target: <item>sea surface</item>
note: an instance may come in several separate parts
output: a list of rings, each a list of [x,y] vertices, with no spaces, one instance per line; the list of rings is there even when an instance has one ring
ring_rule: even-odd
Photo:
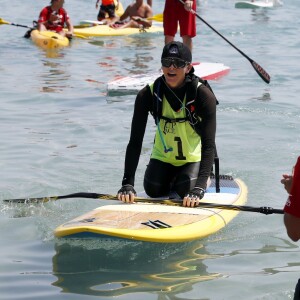
[[[156,244],[139,242],[97,241],[67,241],[54,238],[53,231],[57,226],[98,206],[112,204],[112,202],[87,199],[66,199],[42,204],[8,204],[0,201],[0,300],[35,299],[106,299],[134,300],[223,299],[292,299],[296,283],[300,275],[300,260],[299,245],[288,238],[284,228],[282,215],[266,215],[250,212],[240,212],[234,220],[217,233],[201,240],[182,244]],[[107,96],[106,83],[120,76],[149,73],[159,69],[164,37],[160,34],[92,39],[74,39],[69,47],[58,52],[46,53],[24,38],[25,28],[2,24],[0,31],[0,199],[7,199],[61,195],[83,191],[116,194],[121,184],[126,146],[128,142],[135,95]],[[262,66],[271,76],[271,84],[264,83],[251,66],[250,62],[197,18],[198,35],[194,39],[193,61],[221,62],[232,68],[229,74],[210,83],[219,101],[218,112],[217,148],[220,159],[220,172],[242,179],[248,187],[248,205],[283,208],[287,196],[280,182],[282,174],[290,172],[300,152],[300,84],[299,0],[285,0],[283,6],[272,9],[235,9],[233,0],[208,0],[198,2],[197,13],[247,55]],[[1,0],[1,18],[10,22],[31,26],[46,1]],[[96,19],[95,0],[69,0],[64,3],[75,25],[84,19]],[[144,172],[150,155],[155,126],[150,118],[136,177],[136,189],[141,192]],[[154,14],[163,12],[164,0],[158,0],[153,2]]]

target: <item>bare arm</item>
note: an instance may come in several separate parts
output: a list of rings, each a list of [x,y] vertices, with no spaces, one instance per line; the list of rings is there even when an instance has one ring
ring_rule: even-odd
[[[45,27],[44,23],[38,23],[38,27],[36,28],[40,31],[44,31],[47,30],[46,25]]]
[[[152,20],[150,19],[153,15],[153,12],[151,7],[147,5],[145,12],[143,17],[139,16],[132,16],[131,19],[138,23],[136,24],[142,25],[147,28],[151,27],[152,25]]]
[[[202,120],[201,139],[202,146],[201,157],[201,163],[198,177],[197,181],[196,186],[201,188],[206,189],[207,180],[210,175],[211,169],[213,165],[215,153],[215,146],[216,124],[216,99],[214,95],[208,88],[203,85],[201,85],[198,90],[196,109],[198,116],[200,116]]]
[[[67,34],[73,35],[71,34],[73,34],[73,29],[74,31],[73,25],[70,19],[69,18],[66,22],[66,23],[68,30]]]
[[[119,20],[122,21],[123,21],[128,18],[130,17],[130,9],[131,8],[127,7],[124,13],[121,15]]]

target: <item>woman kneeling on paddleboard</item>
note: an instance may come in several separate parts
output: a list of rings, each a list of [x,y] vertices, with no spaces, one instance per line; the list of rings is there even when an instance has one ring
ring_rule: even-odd
[[[126,151],[124,176],[122,182],[122,188],[117,192],[120,201],[133,203],[136,193],[134,186],[135,175],[140,155],[149,112],[153,115],[157,126],[151,157],[144,176],[144,190],[151,197],[164,197],[168,195],[176,195],[183,199],[183,206],[195,207],[204,196],[214,159],[215,150],[216,116],[216,105],[217,101],[212,91],[199,78],[194,75],[194,70],[191,64],[192,60],[192,54],[188,47],[180,42],[172,42],[164,46],[161,58],[163,75],[153,83],[148,85],[141,90],[136,97],[129,143]]]

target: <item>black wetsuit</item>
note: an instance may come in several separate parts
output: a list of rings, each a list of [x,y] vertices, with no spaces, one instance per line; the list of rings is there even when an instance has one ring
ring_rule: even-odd
[[[209,88],[202,84],[197,88],[197,95],[195,103],[195,110],[198,116],[202,119],[201,126],[201,141],[202,145],[201,158],[201,162],[195,163],[188,163],[181,167],[177,167],[156,160],[151,159],[145,174],[144,187],[147,194],[153,197],[160,196],[165,196],[169,190],[175,191],[182,197],[191,190],[195,186],[205,189],[213,164],[215,152],[216,113],[216,98]],[[136,98],[132,122],[130,139],[126,150],[124,175],[122,185],[129,184],[134,186],[134,179],[141,151],[145,131],[149,113],[153,111],[153,96],[149,86],[145,86],[138,94]],[[176,191],[176,187],[168,186],[155,192],[155,187],[147,182],[153,180],[159,182],[162,178],[166,178],[166,172],[172,173],[170,176],[178,169],[179,173],[174,176],[180,175],[181,171],[196,172],[196,180],[193,182],[187,182],[184,187]],[[176,111],[180,108],[181,104],[176,97],[183,101],[188,85],[185,85],[177,89],[172,89],[173,93],[168,88],[164,87],[164,93],[172,108]],[[162,168],[156,168],[155,165],[160,165]],[[169,169],[165,166],[169,165]],[[172,94],[175,93],[177,97]]]

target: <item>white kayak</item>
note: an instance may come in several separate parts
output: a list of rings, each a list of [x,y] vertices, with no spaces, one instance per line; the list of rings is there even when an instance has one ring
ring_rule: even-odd
[[[248,1],[237,1],[235,4],[235,8],[273,8],[273,7],[282,5],[282,2],[278,0],[264,0],[266,1],[260,0],[252,0]]]
[[[156,78],[162,75],[161,71],[148,74],[140,74],[131,76],[119,77],[107,83],[107,95],[111,96],[123,94],[135,94],[144,87],[148,84],[154,82]],[[203,79],[209,80],[213,80],[225,75],[230,71],[230,68],[221,63],[214,63],[202,62],[200,63],[194,63],[193,66],[195,70],[195,74]]]

